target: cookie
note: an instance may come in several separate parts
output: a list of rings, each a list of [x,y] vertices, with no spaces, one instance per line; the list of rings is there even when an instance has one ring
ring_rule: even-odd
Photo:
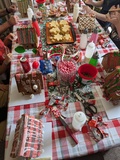
[[[57,27],[53,28],[52,28],[49,30],[50,34],[54,35],[58,33],[60,33],[60,29]]]
[[[56,21],[51,21],[49,24],[50,28],[53,28],[54,26],[54,28],[59,26],[58,22]]]
[[[64,33],[68,33],[70,30],[70,26],[69,25],[65,25],[61,28],[61,32]]]
[[[64,37],[65,42],[66,41],[70,41],[71,39],[71,35],[69,34],[65,34]]]
[[[61,20],[59,23],[60,26],[68,25],[68,22],[65,20]]]
[[[57,34],[55,35],[54,36],[54,40],[58,41],[62,41],[63,37],[61,34]]]

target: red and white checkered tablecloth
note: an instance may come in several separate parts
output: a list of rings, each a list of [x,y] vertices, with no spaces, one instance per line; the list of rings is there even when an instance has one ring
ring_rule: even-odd
[[[57,120],[51,116],[51,114],[42,117],[43,122],[52,122],[52,159],[54,160],[58,160],[72,157],[81,156],[100,151],[101,150],[105,150],[112,147],[117,145],[120,144],[120,119],[108,120],[106,113],[104,110],[104,108],[100,99],[96,100],[96,104],[98,111],[98,115],[99,115],[103,117],[103,121],[107,123],[109,125],[103,129],[103,130],[109,134],[109,136],[98,142],[96,142],[92,139],[88,133],[88,130],[86,125],[84,126],[82,131],[75,132],[75,135],[79,142],[79,144],[75,146],[72,145],[73,143],[64,126],[61,124],[59,120]],[[12,106],[8,106],[8,111],[7,128],[6,143],[6,147],[7,149],[9,139],[10,129],[11,125],[16,123],[16,121],[20,118],[22,114],[29,114],[35,116],[36,118],[40,118],[40,114],[41,109],[45,107],[45,103],[36,103],[32,104],[15,106],[11,107]],[[67,110],[62,112],[62,114],[66,116],[66,120],[69,126],[71,127],[71,123],[73,115],[76,111],[84,111],[79,101],[74,103],[70,103]],[[19,61],[20,55],[16,56],[17,55],[13,55],[13,60],[11,64],[11,78],[17,73],[22,71],[22,68]],[[103,48],[99,45],[97,47],[98,53],[102,55],[107,53],[112,50],[117,50],[117,49],[114,43],[109,39],[110,43],[107,48]],[[76,24],[73,24],[76,34],[76,40],[79,44],[80,40],[80,35],[78,30]],[[32,58],[29,54],[29,61],[32,62],[35,60],[39,60],[40,58],[41,57],[36,57]],[[48,99],[48,93],[46,85],[45,86],[45,95],[47,101]],[[73,21],[71,16],[67,17],[66,17],[69,21]],[[103,72],[104,71],[100,68],[99,67],[99,72]]]

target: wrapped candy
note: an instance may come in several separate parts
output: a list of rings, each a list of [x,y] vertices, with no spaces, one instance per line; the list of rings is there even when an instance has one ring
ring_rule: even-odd
[[[50,73],[54,72],[53,71],[52,65],[50,61],[51,60],[40,60],[40,71],[41,71],[43,75]]]

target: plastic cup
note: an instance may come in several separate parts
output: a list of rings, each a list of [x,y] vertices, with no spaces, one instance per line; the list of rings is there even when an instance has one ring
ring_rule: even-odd
[[[78,70],[78,73],[81,79],[81,83],[84,84],[88,84],[93,81],[96,77],[98,72],[97,68],[93,66],[90,64],[84,64],[80,66]]]

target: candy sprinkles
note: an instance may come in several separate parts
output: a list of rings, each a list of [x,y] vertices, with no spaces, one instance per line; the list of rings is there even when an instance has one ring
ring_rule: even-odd
[[[58,67],[57,65],[58,69],[57,67],[58,73],[58,79],[60,79],[60,82],[73,83],[75,79],[76,75],[76,65],[74,61],[72,60],[62,60],[64,61],[61,60],[59,61],[58,62]]]

